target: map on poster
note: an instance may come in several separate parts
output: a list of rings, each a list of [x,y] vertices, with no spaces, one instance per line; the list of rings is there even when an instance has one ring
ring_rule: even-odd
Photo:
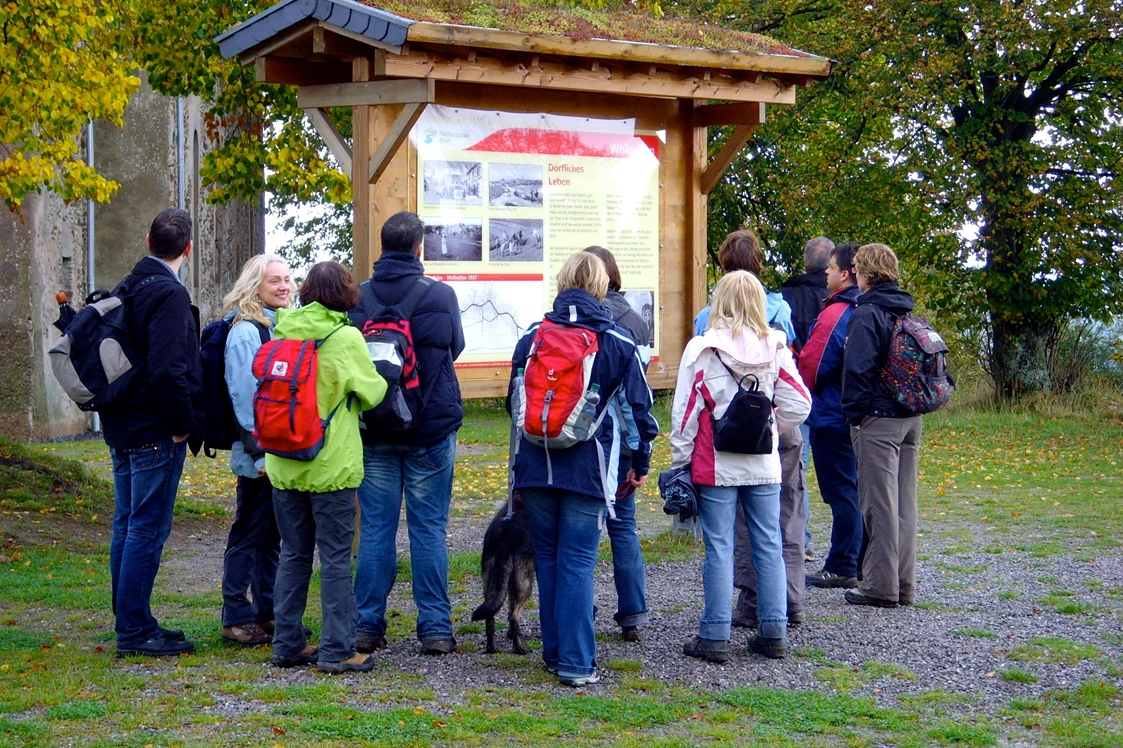
[[[658,134],[635,133],[634,120],[609,120],[428,106],[411,134],[418,153],[418,212],[426,225],[422,252],[427,274],[450,284],[458,295],[467,346],[457,363],[458,367],[506,365],[520,336],[550,308],[556,291],[555,275],[568,257],[591,244],[606,247],[616,256],[628,300],[649,325],[652,346],[657,356],[659,257],[658,172],[662,142]]]

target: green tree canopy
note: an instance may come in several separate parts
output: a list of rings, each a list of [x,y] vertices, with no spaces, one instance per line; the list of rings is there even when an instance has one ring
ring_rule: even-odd
[[[760,130],[710,204],[719,231],[746,219],[775,243],[778,258],[793,267],[802,241],[820,231],[837,238],[885,242],[897,248],[926,304],[986,333],[989,368],[1001,395],[1051,387],[1045,359],[1063,323],[1075,317],[1106,319],[1123,308],[1123,212],[1119,179],[1123,89],[1123,4],[1118,0],[968,0],[778,0],[740,5],[700,2],[663,6],[670,12],[700,14],[775,35],[796,46],[839,60],[834,79],[801,92],[802,102],[790,111],[780,111]]]
[[[45,188],[60,193],[67,201],[89,197],[105,202],[118,187],[75,158],[82,129],[90,118],[120,123],[129,97],[140,82],[132,73],[134,68],[117,44],[117,26],[129,11],[127,0],[25,0],[0,4],[0,197],[11,210],[18,210],[25,196]]]

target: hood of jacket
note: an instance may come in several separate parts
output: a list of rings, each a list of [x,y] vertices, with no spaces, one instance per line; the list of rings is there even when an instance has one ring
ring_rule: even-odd
[[[613,327],[614,323],[611,311],[601,302],[583,289],[566,289],[555,297],[552,311],[546,313],[545,318],[554,323],[580,327],[598,332],[603,332]]]
[[[322,339],[339,327],[350,325],[347,313],[329,310],[317,301],[299,308],[281,309],[277,311],[275,335],[280,338],[304,340]]]
[[[827,279],[826,272],[819,272],[815,273],[805,273],[791,278],[784,282],[782,288],[795,288],[799,287],[820,288],[825,290],[827,286]]]
[[[857,304],[861,293],[856,284],[845,287],[825,298],[824,304],[827,305],[844,302],[850,304]]]
[[[783,331],[771,330],[766,338],[760,338],[749,331],[744,331],[738,336],[734,336],[728,328],[716,329],[710,328],[704,335],[696,337],[690,341],[683,356],[682,366],[693,365],[704,350],[711,349],[725,354],[734,360],[726,363],[738,362],[742,364],[754,366],[771,364],[775,360],[778,350],[787,345],[787,337]]]
[[[372,278],[380,282],[392,282],[404,277],[414,276],[425,273],[420,259],[414,254],[394,251],[383,253],[373,266]]]
[[[900,288],[897,282],[884,282],[874,286],[857,297],[856,302],[857,306],[872,305],[877,306],[896,316],[910,313],[914,307],[914,301],[910,294]]]

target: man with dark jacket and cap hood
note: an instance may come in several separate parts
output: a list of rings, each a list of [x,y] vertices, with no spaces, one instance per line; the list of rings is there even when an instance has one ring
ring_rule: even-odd
[[[419,374],[420,412],[414,414],[414,425],[402,432],[363,433],[365,477],[357,492],[362,516],[355,589],[358,616],[356,650],[367,653],[385,647],[387,599],[397,575],[396,539],[403,496],[406,506],[414,600],[418,608],[417,633],[423,654],[444,655],[455,650],[448,585],[447,525],[451,498],[456,436],[463,419],[463,403],[453,364],[465,346],[459,306],[454,290],[444,283],[423,279],[424,271],[420,258],[425,226],[415,213],[400,212],[390,217],[381,228],[382,255],[374,265],[371,282],[362,284],[363,294],[388,307],[402,303],[415,286],[429,282],[409,321]]]
[[[781,288],[781,294],[791,309],[795,338],[791,344],[797,356],[806,343],[812,326],[824,307],[824,301],[830,292],[827,286],[827,270],[834,244],[830,239],[824,236],[818,236],[808,241],[804,248],[804,273],[789,279]],[[815,558],[811,548],[810,513],[809,494],[805,483],[804,490],[804,510],[807,520],[804,537],[804,550],[808,561]],[[799,427],[803,442],[801,455],[805,471],[810,470],[811,446],[809,426],[806,422]]]
[[[886,364],[897,320],[911,312],[915,304],[910,294],[900,288],[898,259],[890,248],[882,243],[861,246],[854,257],[855,274],[860,293],[849,320],[844,357],[841,404],[857,457],[859,501],[869,542],[861,565],[862,577],[857,589],[848,590],[844,597],[849,604],[893,608],[914,603],[915,595],[918,461],[922,430],[922,417],[903,408],[880,375]]]

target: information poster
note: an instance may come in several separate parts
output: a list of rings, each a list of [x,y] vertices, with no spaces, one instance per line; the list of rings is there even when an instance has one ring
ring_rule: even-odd
[[[626,298],[649,325],[649,344],[657,355],[659,214],[658,183],[660,140],[657,134],[636,134],[633,120],[608,120],[535,114],[505,113],[430,105],[411,133],[418,152],[418,212],[426,226],[422,254],[427,274],[454,287],[459,301],[466,341],[458,367],[507,365],[522,333],[552,307],[557,272],[568,257],[590,245],[601,245],[612,251],[620,268]]]

